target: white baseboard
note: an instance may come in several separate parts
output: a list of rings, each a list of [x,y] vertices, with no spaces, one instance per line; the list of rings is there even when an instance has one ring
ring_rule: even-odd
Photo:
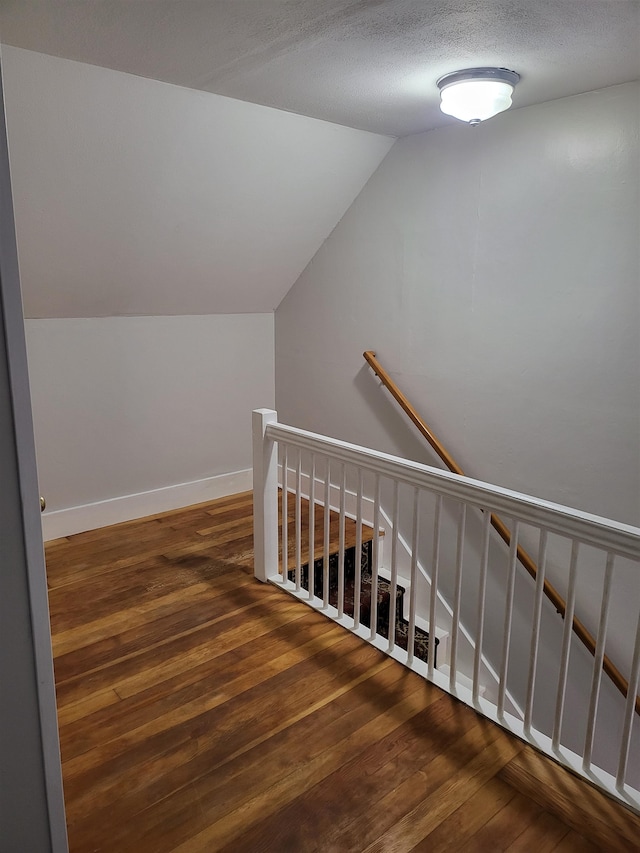
[[[208,501],[252,489],[252,468],[190,482],[178,484],[145,492],[54,511],[45,512],[42,516],[43,538],[47,541],[98,528]]]

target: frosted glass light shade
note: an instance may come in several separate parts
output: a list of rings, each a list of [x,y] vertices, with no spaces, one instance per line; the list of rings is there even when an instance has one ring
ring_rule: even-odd
[[[511,98],[515,84],[519,79],[519,74],[505,69],[470,69],[466,71],[455,72],[440,79],[438,85],[441,91],[441,111],[473,126],[509,108],[512,103]]]

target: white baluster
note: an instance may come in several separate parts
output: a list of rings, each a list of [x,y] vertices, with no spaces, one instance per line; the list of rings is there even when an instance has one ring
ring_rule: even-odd
[[[615,556],[608,552],[606,563],[600,617],[594,659],[588,718],[583,760],[583,770],[588,770],[591,764],[598,704],[602,673],[602,669],[608,622],[609,603]]]
[[[309,537],[309,555],[308,572],[309,600],[313,599],[315,587],[315,499],[316,461],[316,456],[313,452],[311,455],[309,493],[309,523],[308,527]]]
[[[510,543],[508,577],[505,604],[505,615],[503,635],[503,641],[497,709],[497,713],[500,718],[504,715],[504,708],[507,680],[512,620],[517,558],[517,551],[519,527],[519,522],[514,520]]]
[[[358,479],[356,505],[356,556],[354,585],[354,625],[357,629],[360,623],[361,592],[362,580],[362,503],[363,481],[363,473],[361,468],[358,468]]]
[[[301,465],[302,451],[300,448],[297,455],[296,474],[295,509],[295,585],[296,591],[300,591],[301,587]]]
[[[418,563],[419,531],[420,514],[419,510],[420,498],[421,494],[419,489],[414,488],[412,549],[410,575],[409,618],[407,646],[407,660],[408,664],[412,663],[414,657],[415,635],[415,624],[416,610]],[[435,637],[435,633],[429,636]],[[435,647],[435,638],[433,642]]]
[[[639,615],[636,633],[634,652],[625,708],[623,728],[616,781],[617,790],[622,791],[625,783],[633,725],[635,717],[636,701],[640,679],[640,615]]]
[[[548,537],[546,529],[541,529],[540,534],[538,553],[538,567],[536,577],[534,604],[532,619],[532,631],[530,647],[530,657],[524,723],[524,729],[526,736],[530,735],[531,730],[538,655],[541,618],[544,590],[544,584],[546,569],[547,541]]]
[[[477,703],[479,697],[480,677],[484,630],[484,619],[486,595],[486,586],[489,552],[490,536],[491,514],[488,510],[484,510],[482,536],[481,557],[479,577],[478,600],[476,624],[476,638],[474,656],[473,689],[472,693],[474,703]]]
[[[575,605],[577,566],[579,547],[579,542],[573,540],[572,545],[567,600],[564,621],[563,638],[556,704],[552,745],[553,750],[557,751],[560,742],[564,709],[570,652],[571,638]]]
[[[452,623],[449,686],[450,692],[455,692],[457,668],[457,652],[460,618],[462,575],[466,521],[466,504],[461,503],[460,507],[458,523],[456,564],[454,590],[454,601]]]
[[[395,646],[396,619],[397,597],[397,575],[398,577],[397,564],[398,530],[399,520],[399,489],[398,482],[394,480],[393,487],[392,512],[392,537],[391,560],[391,578],[390,599],[389,626],[388,641],[389,639],[388,651],[392,652]]]
[[[324,496],[324,540],[323,544],[324,548],[323,573],[323,607],[328,609],[329,601],[329,585],[330,563],[330,461],[328,457],[326,459],[325,481]]]
[[[435,666],[436,646],[436,639],[435,635],[436,631],[436,612],[438,581],[440,550],[440,536],[442,505],[442,496],[437,495],[435,504],[434,523],[433,546],[431,573],[430,608],[429,625],[428,662],[428,677],[432,679]]]
[[[375,477],[374,496],[373,531],[373,549],[371,572],[371,626],[370,639],[374,640],[377,630],[377,609],[378,587],[379,549],[380,513],[380,475],[376,473]]]
[[[282,525],[281,529],[282,549],[282,582],[286,583],[288,579],[288,446],[283,444],[282,479],[281,506],[282,510]]]
[[[346,480],[346,467],[343,462],[340,468],[341,473],[340,480],[339,515],[339,547],[338,570],[338,618],[342,618],[344,611],[345,577],[345,502]]]

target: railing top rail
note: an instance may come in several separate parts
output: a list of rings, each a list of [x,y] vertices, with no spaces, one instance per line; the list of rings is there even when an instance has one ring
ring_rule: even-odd
[[[640,528],[605,518],[450,472],[444,471],[416,462],[283,424],[274,423],[267,426],[266,433],[271,440],[289,443],[311,452],[319,452],[337,459],[415,486],[431,490],[435,493],[475,505],[480,508],[503,513],[508,516],[517,516],[521,521],[640,562]]]

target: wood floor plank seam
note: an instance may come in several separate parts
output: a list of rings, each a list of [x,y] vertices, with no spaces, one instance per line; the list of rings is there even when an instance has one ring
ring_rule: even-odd
[[[414,768],[410,774],[399,778],[397,786],[377,802],[370,824],[365,831],[354,821],[341,832],[334,850],[349,849],[354,843],[362,842],[362,849],[391,832],[404,822],[411,822],[415,809],[437,801],[443,788],[460,768],[464,768],[481,754],[484,748],[498,736],[488,725],[486,721],[473,713],[464,713],[468,708],[457,709],[456,714],[463,711],[460,715],[465,727],[457,739],[450,736],[443,740],[439,751],[427,756],[419,768]],[[373,838],[370,843],[365,834],[373,830]]]
[[[190,606],[199,601],[212,602],[217,596],[207,583],[198,583],[187,589],[161,596],[154,602],[149,602],[125,609],[115,619],[112,614],[56,634],[53,641],[54,655],[58,657],[75,648],[86,647],[88,638],[92,642],[113,637],[120,625],[125,630],[131,630],[132,627],[149,625],[149,617],[152,613],[155,620],[178,613],[182,610],[188,612]],[[225,591],[220,591],[218,595],[223,596]],[[265,594],[269,596],[269,589]]]
[[[160,806],[163,813],[159,819],[162,823],[172,803],[177,803],[178,813],[188,813],[189,799],[182,805],[180,800],[196,786],[202,789],[203,795],[211,799],[211,793],[223,790],[228,791],[231,780],[244,780],[238,788],[243,798],[250,796],[253,789],[257,793],[262,787],[267,788],[272,784],[273,773],[268,759],[271,754],[275,759],[281,754],[281,743],[296,743],[295,732],[305,735],[307,720],[314,726],[321,717],[324,723],[315,738],[298,738],[298,742],[308,754],[302,765],[307,766],[310,758],[318,755],[335,742],[340,740],[340,734],[348,730],[360,728],[364,721],[374,716],[370,708],[359,703],[356,697],[369,682],[363,682],[356,690],[346,693],[337,701],[323,706],[308,717],[293,724],[266,740],[256,749],[247,751],[231,760],[226,766],[226,776],[221,776],[208,760],[195,779],[195,773],[186,774],[182,771],[183,778],[179,784],[172,784],[172,795],[159,797],[156,803],[146,808],[144,813],[139,813],[133,806],[129,811],[136,814],[139,821],[147,814],[152,813]],[[414,677],[406,678],[411,674],[396,667],[389,667],[376,675],[372,682],[381,686],[399,683],[401,689],[383,697],[386,705],[392,706],[391,695],[398,697],[424,688]],[[188,817],[189,826],[186,835],[193,832],[193,820]],[[264,776],[264,783],[260,784],[260,775]],[[162,839],[166,838],[166,832],[162,832]],[[157,838],[149,843],[159,843]]]
[[[264,606],[265,601],[256,601],[241,607],[234,608],[217,617],[179,632],[169,637],[163,638],[142,648],[108,660],[101,664],[87,669],[80,673],[61,678],[59,682],[61,686],[81,680],[85,681],[87,677],[124,662],[134,661],[142,656],[162,649],[181,639],[194,637],[199,633],[216,626],[222,625],[228,620],[241,614],[245,614],[252,609]],[[303,615],[292,607],[290,609],[292,619],[301,619]],[[281,612],[287,612],[287,608],[282,608]],[[275,599],[265,599],[275,601]]]
[[[138,766],[144,767],[146,773],[151,773],[158,762],[164,766],[169,751],[174,729],[165,729],[135,743],[125,743],[123,748],[114,753],[111,745],[106,748],[101,767],[101,779],[94,783],[94,790],[98,790],[103,798],[117,789],[118,776],[122,767],[134,757]],[[176,750],[175,758],[169,758],[171,765],[183,759],[185,739],[197,740],[201,750],[201,741],[213,738],[214,742],[220,738],[220,726],[227,729],[234,726],[227,708],[223,704],[217,708],[199,715],[194,721],[197,727],[195,731],[184,727],[177,727]],[[85,760],[67,762],[67,779],[69,784],[81,790],[87,789],[87,783],[95,774],[94,767]],[[236,732],[243,742],[236,753],[244,751],[257,741],[272,736],[273,724],[266,733],[248,742],[245,735],[251,733],[251,727]],[[301,698],[297,703],[301,705],[301,711],[288,710],[283,726],[310,713],[313,706]],[[345,660],[346,689],[363,675],[349,676],[350,663]],[[235,703],[246,715],[256,701],[254,697],[247,703]],[[205,716],[210,718],[208,727],[202,727]],[[332,675],[324,673],[324,680],[330,683]],[[223,764],[234,754],[227,751]],[[356,660],[354,664],[357,670],[361,669],[360,661]],[[365,648],[360,651],[368,654],[369,649]],[[217,726],[212,717],[218,717]],[[80,793],[80,801],[86,795]],[[383,660],[380,665],[386,665],[387,661]],[[319,669],[316,679],[322,674]]]
[[[147,697],[161,698],[166,691],[172,690],[177,696],[190,685],[193,689],[193,683],[217,676],[226,677],[227,665],[220,670],[216,667],[213,672],[210,665],[199,664],[194,667],[189,659],[185,657],[185,665],[179,675],[163,683],[160,692],[157,685],[148,688],[136,697],[130,697],[129,708],[132,701],[144,702]],[[269,650],[266,643],[262,643],[258,649],[255,648],[255,641],[249,640],[224,653],[234,659],[250,658],[245,665],[252,665],[255,660],[259,665],[265,659],[269,659]],[[295,629],[295,624],[304,614],[297,616],[292,613],[292,619],[280,625],[274,647],[275,652],[279,654],[279,648],[282,644],[289,650],[293,641],[292,633]],[[328,620],[321,619],[311,626],[306,633],[310,640],[332,628],[331,624]],[[114,722],[110,712],[103,712],[103,716],[94,718],[95,724],[101,728]],[[90,697],[80,696],[80,702],[91,702],[96,693],[92,693]],[[67,705],[62,711],[67,711]]]
[[[166,643],[181,637],[187,637],[211,625],[233,617],[256,607],[277,601],[267,593],[262,600],[229,601],[228,597],[216,596],[193,602],[186,609],[178,606],[173,610],[159,614],[148,612],[147,618],[142,620],[132,619],[123,631],[108,634],[100,629],[97,637],[92,623],[86,623],[87,635],[84,642],[76,643],[73,647],[57,645],[56,661],[62,681],[96,667],[102,658],[107,662],[132,653],[148,651],[153,647],[162,648]],[[72,671],[67,677],[63,676],[61,671],[66,668]],[[201,607],[201,612],[197,613],[194,604]],[[169,632],[164,631],[168,626]]]
[[[315,841],[315,834],[320,830],[324,849],[329,849],[342,828],[339,809],[340,797],[352,797],[355,791],[369,813],[375,812],[377,803],[376,790],[380,788],[382,778],[388,778],[391,785],[401,776],[395,765],[401,756],[405,757],[405,765],[410,766],[423,759],[424,754],[417,746],[420,730],[429,731],[436,720],[446,720],[453,712],[453,706],[443,694],[391,731],[385,736],[367,746],[363,751],[349,758],[343,765],[321,779],[316,784],[301,791],[278,811],[264,818],[234,842],[246,847],[256,846],[262,835],[280,843],[284,849],[294,847],[311,849]],[[314,826],[296,825],[296,816],[300,811],[307,812],[312,808],[317,816]],[[299,835],[295,838],[278,837],[278,827],[287,831],[294,825]]]
[[[246,747],[233,754],[226,757],[224,761],[212,766],[209,762],[206,771],[208,775],[214,773],[219,773],[220,769],[226,764],[233,761],[241,755],[247,753],[249,751]],[[292,725],[295,725],[295,722],[290,720],[289,725],[281,727],[283,729],[288,728]],[[275,735],[270,733],[269,738]],[[192,780],[194,780],[195,776],[192,776]],[[263,741],[267,739],[263,737]]]
[[[263,816],[267,810],[298,796],[301,786],[299,778],[293,779],[290,774],[275,782],[271,789],[263,792],[239,808],[229,812],[196,837],[189,840],[187,847],[182,845],[176,848],[176,853],[201,853],[213,849],[225,849],[220,847],[222,835],[234,849],[237,849],[236,838],[244,828],[247,815]],[[360,753],[374,733],[378,737],[398,726],[405,720],[417,713],[415,700],[410,697],[393,708],[394,719],[378,718],[363,727],[335,747],[331,754],[323,754],[316,762],[316,772],[306,784],[314,784],[319,778],[323,778],[331,767],[331,772],[344,763],[348,754],[347,746],[354,746]]]
[[[340,637],[336,636],[328,640],[323,637],[315,637],[297,648],[279,655],[272,659],[271,664],[263,665],[259,677],[252,676],[251,685],[267,679],[277,672],[276,668],[280,660],[285,660],[289,666],[291,656],[301,661],[306,656],[311,657],[319,650],[340,641]],[[237,695],[243,690],[243,675],[226,681],[226,690],[230,697]],[[131,706],[125,706],[129,708],[125,721],[127,725],[126,732],[132,732],[143,728],[131,722],[132,712]],[[194,693],[193,687],[199,687],[201,682],[207,680],[204,676],[192,682],[187,682],[180,692]],[[175,702],[175,707],[179,708],[180,714],[173,717],[174,724],[179,720],[184,718],[184,714],[189,704],[183,699],[179,705]],[[144,721],[156,721],[161,714],[157,714],[155,705],[151,711],[147,710]],[[70,730],[75,745],[78,741],[78,732],[82,729],[77,725],[73,725]],[[68,760],[89,750],[76,750],[69,757],[69,750],[64,750]],[[66,737],[66,727],[60,726],[61,741],[65,745]],[[136,695],[130,696],[123,696],[117,694],[124,704],[129,699],[137,699]],[[111,724],[109,742],[113,741],[122,731],[113,736],[113,724]],[[156,684],[142,693],[147,693],[153,691],[157,692],[158,685]],[[208,680],[214,680],[211,676],[211,668],[207,665]],[[201,665],[195,669],[204,670],[205,666]],[[109,720],[113,720],[114,715],[111,711]],[[209,707],[215,707],[213,699]],[[252,646],[254,642],[250,642],[244,645]],[[173,707],[169,710],[175,714]],[[250,666],[252,661],[246,661]],[[101,742],[107,742],[102,737]]]
[[[417,844],[411,849],[411,853],[459,853],[457,842],[451,840],[462,834],[477,837],[478,832],[501,810],[512,801],[516,792],[494,776],[468,799],[461,803],[459,807],[443,820]]]
[[[448,775],[450,766],[439,756],[440,751],[446,754],[454,743],[469,757],[474,755],[475,743],[481,727],[474,714],[463,714],[460,721],[460,707],[445,694],[431,708],[442,706],[447,710],[434,718],[432,712],[428,730],[429,742],[413,753],[412,763],[407,763],[396,772],[392,790],[383,790],[368,798],[370,816],[368,831],[375,824],[377,833],[385,830],[413,808],[412,795],[420,786],[415,783],[427,774],[432,779],[439,779],[439,772]],[[349,839],[354,834],[362,839],[362,830],[353,829],[358,825],[357,815],[346,815],[339,825],[335,825],[327,840],[329,844],[327,850],[339,851],[353,846]],[[459,723],[454,728],[450,722],[457,719]],[[414,759],[418,760],[419,764],[416,768]]]
[[[227,682],[221,691],[206,698],[204,702],[200,700],[181,706],[178,714],[174,711],[169,715],[154,719],[129,731],[117,738],[103,741],[100,749],[110,754],[125,751],[134,743],[160,733],[168,727],[174,728],[222,705],[232,699],[237,699],[257,686],[274,678],[282,671],[277,669],[275,660],[272,665],[265,667],[263,674],[250,674],[245,678],[239,677],[235,682]],[[310,658],[326,649],[329,644],[325,639],[317,648],[311,647]],[[68,778],[74,778],[74,758],[66,761]],[[81,767],[85,766],[87,759],[86,753],[82,753],[75,760]],[[344,639],[337,635],[333,640],[336,645]],[[304,661],[309,658],[299,658]],[[128,698],[126,693],[122,698]]]
[[[439,796],[417,806],[394,827],[365,849],[365,853],[380,853],[391,850],[397,853],[408,853],[416,843],[421,842],[429,833],[458,808],[518,752],[518,745],[496,735],[482,751],[451,777]]]

